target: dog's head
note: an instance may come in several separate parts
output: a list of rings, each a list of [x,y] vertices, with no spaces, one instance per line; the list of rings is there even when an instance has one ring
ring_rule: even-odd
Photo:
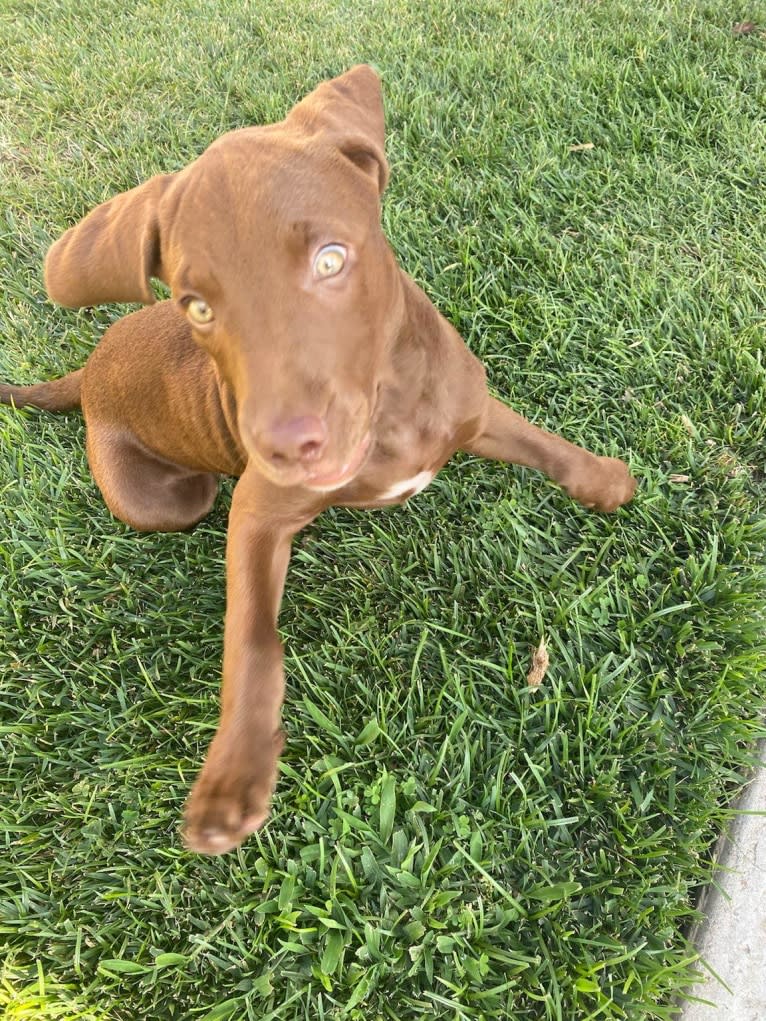
[[[195,341],[209,352],[236,399],[241,440],[257,467],[276,483],[329,490],[346,484],[365,459],[382,364],[401,322],[403,297],[398,270],[381,229],[379,199],[387,181],[382,100],[379,79],[372,69],[361,64],[340,77],[322,84],[277,124],[233,131],[216,140],[195,162],[176,174],[162,175],[97,207],[50,248],[46,261],[46,287],[53,300],[74,307],[109,301],[154,302],[150,277],[162,279],[190,325]]]

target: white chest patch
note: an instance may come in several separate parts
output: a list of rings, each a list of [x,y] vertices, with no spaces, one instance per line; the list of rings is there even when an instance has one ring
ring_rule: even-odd
[[[378,497],[383,500],[394,499],[405,494],[414,495],[428,486],[434,477],[434,472],[423,471],[413,477],[397,482]]]

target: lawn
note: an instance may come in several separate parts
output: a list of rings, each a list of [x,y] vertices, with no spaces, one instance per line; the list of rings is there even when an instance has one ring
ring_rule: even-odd
[[[182,806],[216,722],[223,607],[223,544],[231,482],[208,519],[188,535],[138,535],[110,517],[87,471],[80,418],[0,409],[0,947],[0,1013],[36,1021],[438,1019],[565,1021],[665,1019],[697,964],[688,939],[698,888],[712,877],[711,851],[762,734],[766,688],[764,462],[766,301],[766,27],[766,5],[612,0],[307,2],[5,0],[0,14],[0,378],[28,383],[78,367],[120,308],[63,311],[46,300],[40,271],[46,246],[97,202],[158,172],[179,169],[225,129],[278,119],[321,80],[365,59],[384,79],[391,177],[382,216],[397,257],[486,363],[493,390],[526,416],[597,452],[627,457],[641,484],[634,502],[611,517],[587,512],[537,473],[461,456],[403,510],[326,513],[296,541],[280,622],[287,653],[286,750],[271,821],[236,853],[209,860],[184,851],[177,832]],[[540,688],[526,685],[532,652],[544,637],[551,663]]]

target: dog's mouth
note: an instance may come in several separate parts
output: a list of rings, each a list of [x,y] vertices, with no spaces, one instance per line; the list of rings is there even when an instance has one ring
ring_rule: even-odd
[[[361,469],[365,461],[371,445],[371,432],[366,432],[360,441],[352,450],[347,460],[337,469],[325,472],[320,468],[315,468],[308,471],[303,483],[305,487],[317,492],[329,492],[341,488],[350,482]]]
[[[270,481],[281,487],[302,487],[318,493],[332,492],[348,484],[358,473],[364,465],[372,444],[372,437],[370,431],[366,431],[361,438],[352,448],[342,463],[334,465],[329,458],[318,461],[292,465],[284,468],[276,468],[270,464],[257,452],[251,450],[251,456],[257,463],[259,471]]]

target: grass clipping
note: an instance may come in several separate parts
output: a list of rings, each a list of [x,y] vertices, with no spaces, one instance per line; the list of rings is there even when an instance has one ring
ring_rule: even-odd
[[[549,658],[544,636],[533,654],[530,669],[527,675],[527,683],[529,687],[539,687],[546,675],[549,664]]]

